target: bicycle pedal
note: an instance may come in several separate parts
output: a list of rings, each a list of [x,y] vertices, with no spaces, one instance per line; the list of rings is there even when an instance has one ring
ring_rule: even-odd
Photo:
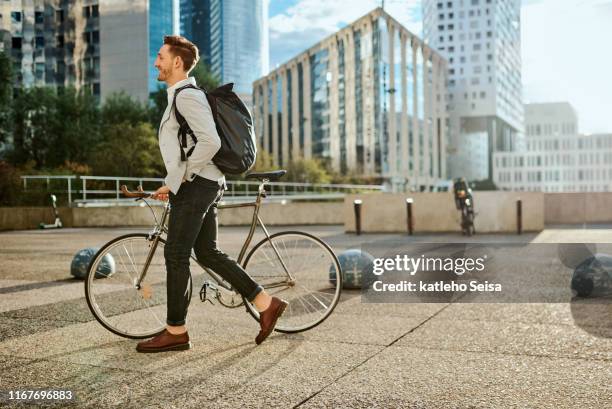
[[[199,293],[200,298],[201,302],[205,302],[207,301],[211,303],[211,305],[214,305],[213,301],[211,300],[209,289],[213,292],[212,298],[218,298],[218,289],[211,283],[207,281],[202,285],[202,287]]]

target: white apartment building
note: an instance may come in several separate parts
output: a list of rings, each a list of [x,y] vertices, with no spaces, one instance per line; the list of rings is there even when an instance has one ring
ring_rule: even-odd
[[[569,103],[525,104],[526,149],[516,152],[495,152],[494,157],[494,183],[501,189],[519,191],[567,192],[601,192],[612,191],[612,134],[604,134],[582,135],[578,134],[578,119],[575,111]]]
[[[449,63],[448,98],[450,125],[448,152],[448,170],[451,177],[465,176],[469,181],[492,178],[492,153],[498,151],[510,151],[521,148],[523,141],[523,116],[520,43],[520,0],[423,0],[424,40],[433,48],[439,51]]]

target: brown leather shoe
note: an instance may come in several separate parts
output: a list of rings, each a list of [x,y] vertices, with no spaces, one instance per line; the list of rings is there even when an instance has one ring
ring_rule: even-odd
[[[186,332],[182,334],[175,335],[170,333],[165,329],[162,333],[147,341],[140,342],[137,344],[136,351],[144,353],[151,353],[168,351],[179,350],[187,350],[191,348],[191,342],[190,344],[188,333]]]
[[[260,313],[260,325],[261,329],[255,340],[257,345],[261,344],[271,333],[273,330],[279,317],[281,316],[288,304],[287,302],[283,300],[276,297],[272,297],[271,303],[267,309]]]

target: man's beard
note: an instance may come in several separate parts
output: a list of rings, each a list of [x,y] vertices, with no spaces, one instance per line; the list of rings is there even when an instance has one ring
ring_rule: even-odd
[[[170,70],[168,70],[160,69],[159,71],[157,80],[160,81],[164,81],[169,76],[170,72]]]

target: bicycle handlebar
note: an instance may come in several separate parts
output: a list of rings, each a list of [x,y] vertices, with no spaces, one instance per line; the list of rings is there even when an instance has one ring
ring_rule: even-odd
[[[126,185],[122,185],[120,189],[122,191],[123,195],[129,198],[150,198],[152,194],[150,193],[144,192],[144,191],[140,185],[137,188],[137,192],[130,192]]]

